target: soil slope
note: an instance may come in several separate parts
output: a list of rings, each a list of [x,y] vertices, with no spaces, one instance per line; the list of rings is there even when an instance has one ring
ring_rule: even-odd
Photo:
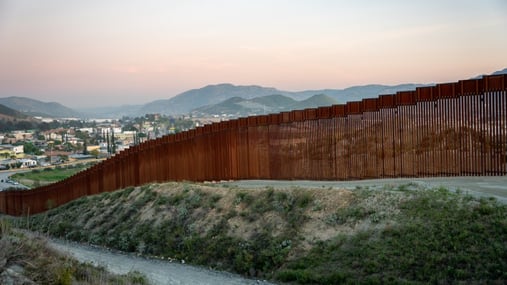
[[[413,183],[372,189],[358,187],[354,189],[339,189],[331,188],[305,189],[296,187],[247,189],[227,184],[163,183],[132,187],[114,192],[81,198],[63,206],[29,218],[31,228],[52,235],[72,240],[104,246],[142,255],[180,261],[238,273],[251,277],[303,284],[361,283],[378,282],[426,283],[479,282],[489,281],[500,282],[507,280],[507,208],[493,199],[477,198],[459,193],[452,193],[444,189],[425,189]],[[20,227],[27,222],[25,218],[17,220]]]

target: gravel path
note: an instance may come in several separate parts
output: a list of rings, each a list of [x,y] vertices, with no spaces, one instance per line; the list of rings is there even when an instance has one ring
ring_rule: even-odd
[[[394,178],[366,180],[348,181],[305,181],[301,180],[287,181],[257,180],[244,180],[229,182],[225,182],[224,184],[234,185],[247,188],[262,188],[267,186],[271,186],[276,188],[293,187],[293,186],[319,188],[350,189],[354,189],[357,187],[367,187],[370,189],[381,189],[387,186],[398,186],[410,183],[414,183],[420,186],[429,188],[440,187],[444,187],[452,191],[459,189],[464,192],[477,197],[494,197],[500,202],[507,204],[507,176],[480,176],[478,177],[470,176],[464,177],[441,177],[419,178]]]
[[[137,271],[143,273],[153,285],[164,284],[220,285],[224,284],[241,285],[259,284],[264,285],[272,284],[265,281],[258,280],[246,279],[238,275],[231,274],[178,263],[152,259],[148,259],[109,251],[99,248],[91,247],[59,240],[48,240],[49,246],[69,255],[82,262],[87,262],[96,265],[104,266],[108,271],[118,274],[125,274],[131,271]]]

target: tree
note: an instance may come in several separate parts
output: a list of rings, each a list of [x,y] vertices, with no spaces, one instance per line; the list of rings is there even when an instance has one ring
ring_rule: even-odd
[[[92,150],[88,153],[91,155],[95,157],[96,158],[98,158],[99,154],[99,150],[97,149],[93,149],[95,150]]]
[[[87,143],[86,138],[83,142],[83,155],[88,155],[89,153],[87,149]]]
[[[109,137],[109,133],[107,133],[107,136],[105,133],[106,138],[107,148],[107,153],[110,154],[111,152],[110,141]]]
[[[112,147],[111,152],[112,154],[116,153],[116,145],[114,133],[114,129],[111,129],[111,139]]]
[[[29,154],[37,155],[41,155],[43,152],[38,148],[31,142],[25,142],[23,143],[24,153]]]
[[[146,138],[146,134],[139,132],[135,132],[134,135],[134,145],[138,145],[144,141],[146,140],[142,138]]]

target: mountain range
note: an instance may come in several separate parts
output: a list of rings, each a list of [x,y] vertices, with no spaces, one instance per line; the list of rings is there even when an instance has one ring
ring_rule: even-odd
[[[398,91],[413,90],[423,84],[405,84],[393,86],[381,85],[374,85],[356,86],[344,89],[331,89],[311,90],[294,92],[279,90],[274,88],[251,85],[252,86],[239,86],[226,83],[225,84],[209,85],[199,89],[194,89],[184,92],[169,99],[158,100],[139,106],[106,107],[93,110],[80,110],[81,112],[95,117],[104,114],[113,114],[117,117],[126,116],[140,116],[151,113],[158,113],[167,115],[196,114],[210,114],[213,110],[217,110],[221,113],[238,114],[242,116],[270,112],[279,112],[279,110],[289,110],[310,108],[323,105],[323,103],[317,103],[316,101],[325,99],[317,97],[306,101],[316,95],[325,95],[329,105],[361,100],[365,98],[375,97],[381,94],[392,94]],[[255,101],[251,102],[246,101],[256,98],[268,97],[266,101],[272,101],[274,95],[283,96],[293,101],[276,101],[264,106],[252,105],[254,103],[263,104]],[[250,104],[252,111],[247,108],[241,108],[236,111],[232,110],[240,105],[244,106]],[[238,98],[245,99],[243,103],[239,104]],[[279,102],[277,107],[271,104],[275,102]],[[238,104],[232,106],[234,102]]]
[[[351,101],[359,101],[365,98],[372,98],[384,94],[393,94],[399,91],[414,90],[418,87],[434,84],[404,84],[391,86],[374,84],[361,86],[355,86],[343,89],[326,89],[299,91],[295,92],[279,90],[275,88],[252,85],[248,86],[241,86],[226,83],[214,85],[209,85],[202,88],[189,90],[171,98],[158,100],[141,105],[130,105],[74,110],[55,102],[45,102],[23,97],[10,97],[0,98],[0,104],[27,115],[58,118],[76,117],[83,118],[120,118],[124,116],[141,116],[152,113],[158,113],[168,115],[201,114],[233,114],[237,116],[245,116],[255,114],[270,113],[316,107],[320,106],[345,103]],[[507,68],[493,73],[493,75],[500,74],[507,74]]]
[[[214,115],[227,115],[233,117],[243,117],[256,114],[261,114],[276,113],[286,111],[332,105],[338,103],[337,101],[327,95],[321,94],[315,95],[307,99],[299,101],[293,99],[289,97],[277,94],[247,99],[239,97],[233,97],[219,103],[205,106],[195,109],[191,112],[193,115],[207,117]]]
[[[245,99],[250,99],[273,95],[282,95],[297,101],[305,100],[315,95],[321,94],[326,95],[334,100],[333,104],[349,102],[377,96],[380,94],[390,94],[405,90],[411,90],[423,85],[419,84],[406,84],[393,86],[379,85],[375,85],[357,86],[344,89],[333,89],[311,90],[294,92],[279,90],[274,88],[257,86],[237,86],[230,84],[219,84],[217,85],[209,85],[203,88],[190,90],[169,99],[159,100],[146,104],[139,110],[140,114],[153,113],[158,113],[170,115],[181,114],[186,114],[191,112],[198,108],[215,104],[219,104],[229,99],[237,97]],[[311,107],[303,105],[299,104],[304,108]],[[286,106],[280,106],[282,109]]]

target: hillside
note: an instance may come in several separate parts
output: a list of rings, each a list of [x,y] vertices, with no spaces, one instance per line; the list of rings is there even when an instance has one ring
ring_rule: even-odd
[[[497,71],[493,73],[491,74],[493,75],[498,75],[507,74],[507,68],[503,68],[505,69]]]
[[[184,114],[189,112],[193,109],[219,102],[236,97],[248,99],[269,95],[278,94],[281,92],[275,89],[257,86],[235,86],[231,84],[219,84],[217,85],[209,85],[199,89],[195,89],[187,91],[167,100],[158,100],[144,105],[140,110],[141,113],[154,113],[177,114]]]
[[[146,115],[148,113],[142,113],[141,109],[143,105],[123,105],[119,106],[102,106],[91,108],[85,108],[77,110],[82,114],[83,118],[91,118],[95,119],[110,118],[121,118],[125,116],[130,117],[137,117]]]
[[[0,104],[1,104],[27,115],[33,116],[52,117],[62,118],[65,117],[79,117],[82,115],[80,113],[74,110],[55,102],[49,102],[49,103],[23,97],[6,97],[4,98],[0,98]]]
[[[338,101],[324,94],[317,94],[305,100],[296,103],[290,106],[290,110],[300,110],[308,108],[315,108],[323,106],[330,106],[336,104],[338,104]]]
[[[337,101],[326,95],[319,94],[321,95],[315,95],[305,100],[297,101],[284,95],[273,95],[258,97],[251,99],[246,99],[238,97],[231,98],[219,103],[198,108],[192,111],[192,114],[200,116],[206,116],[226,114],[233,117],[243,117],[260,114],[278,113],[284,111],[299,110],[309,108],[314,108],[322,106],[329,106],[337,103]]]
[[[415,284],[436,283],[503,283],[507,278],[507,262],[505,258],[507,234],[507,207],[491,199],[478,199],[468,195],[452,193],[444,189],[425,189],[414,183],[371,190],[359,187],[354,190],[327,188],[310,189],[298,188],[283,188],[245,189],[225,183],[219,184],[164,183],[134,187],[79,199],[43,214],[15,219],[18,226],[30,224],[33,229],[56,236],[149,256],[172,260],[184,260],[190,263],[293,284],[350,284],[378,282]]]
[[[18,120],[24,120],[29,119],[29,116],[22,114],[22,113],[8,107],[4,105],[0,104],[0,120],[5,120],[9,121]]]
[[[138,113],[142,114],[151,113],[159,113],[172,115],[177,114],[185,114],[202,107],[207,107],[227,100],[236,97],[242,98],[247,100],[259,97],[274,95],[279,95],[287,97],[296,101],[301,101],[306,100],[317,94],[329,96],[337,103],[345,103],[349,101],[356,101],[365,98],[377,97],[380,94],[396,93],[398,91],[414,90],[422,84],[406,84],[393,86],[381,85],[375,85],[357,86],[344,89],[333,89],[311,90],[294,92],[278,90],[279,89],[257,86],[237,86],[230,84],[219,84],[217,85],[209,85],[203,88],[190,90],[169,99],[159,100],[146,104],[140,108]],[[303,104],[301,108],[315,107],[310,104],[308,107]],[[254,105],[253,109],[258,108]]]

